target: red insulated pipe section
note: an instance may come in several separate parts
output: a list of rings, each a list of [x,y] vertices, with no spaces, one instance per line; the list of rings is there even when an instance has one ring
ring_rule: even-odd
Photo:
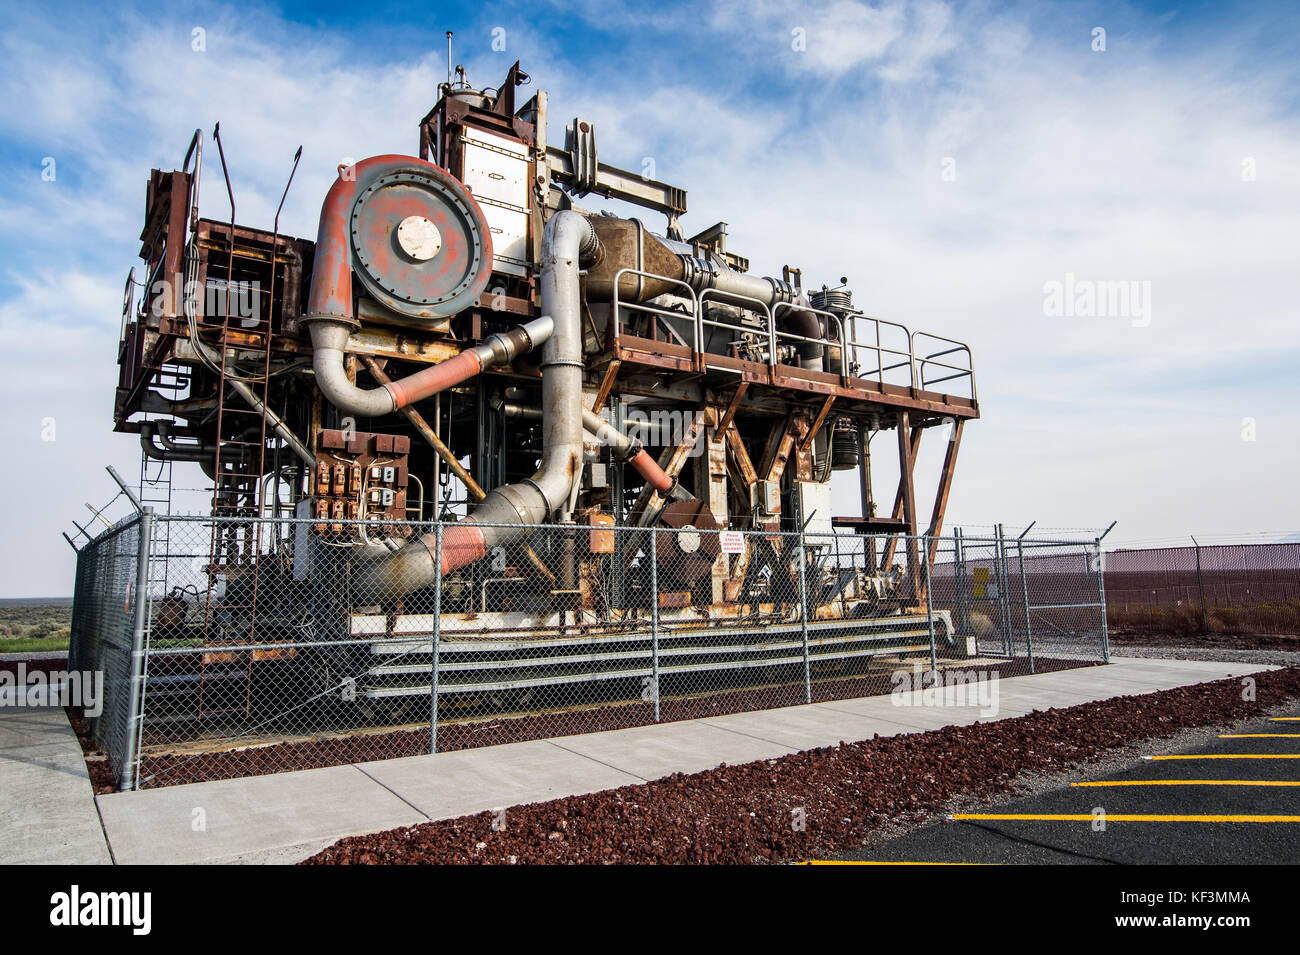
[[[454,356],[400,380],[384,383],[383,387],[388,391],[392,398],[395,410],[401,409],[430,396],[459,384],[480,373],[483,366],[482,360],[473,349],[467,349]]]
[[[441,572],[445,574],[469,565],[485,557],[487,552],[486,540],[483,529],[476,526],[471,517],[443,528]],[[436,556],[436,532],[427,534],[421,540],[431,554]]]
[[[641,475],[647,484],[660,493],[665,493],[673,486],[673,479],[664,472],[646,450],[642,449],[628,461]]]

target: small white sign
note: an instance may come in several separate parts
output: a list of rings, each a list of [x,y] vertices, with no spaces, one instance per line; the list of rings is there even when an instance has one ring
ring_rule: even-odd
[[[719,531],[719,539],[722,553],[733,554],[739,554],[744,553],[744,537],[742,533],[738,531]]]

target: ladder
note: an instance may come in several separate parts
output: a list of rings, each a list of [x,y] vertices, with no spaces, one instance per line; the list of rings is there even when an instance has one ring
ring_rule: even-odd
[[[215,322],[209,315],[197,325],[201,335],[218,358],[218,374],[209,576],[224,575],[227,587],[219,602],[215,601],[210,587],[205,608],[205,643],[252,643],[255,634],[260,563],[258,511],[267,437],[266,423],[272,348],[271,308],[277,257],[270,255],[271,288],[265,291],[256,287],[263,263],[256,255],[237,256],[233,223],[228,236],[229,249],[224,292],[225,306]],[[249,650],[230,653],[203,653],[200,675],[198,717],[228,713],[251,714],[252,671],[255,653]],[[208,693],[210,682],[236,683],[243,678],[242,701],[231,692]],[[238,380],[250,390],[258,406],[250,406],[230,388],[230,380]],[[240,663],[242,673],[225,670],[209,675],[209,662]],[[227,628],[223,639],[213,640],[213,628]],[[237,259],[244,267],[245,280],[238,277]]]

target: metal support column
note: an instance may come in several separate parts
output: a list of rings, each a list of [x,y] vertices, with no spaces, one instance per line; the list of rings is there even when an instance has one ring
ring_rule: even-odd
[[[997,580],[997,602],[999,621],[1003,636],[1004,656],[1014,657],[1014,642],[1012,634],[1009,606],[1007,599],[1007,568],[1005,560],[1005,541],[1003,525],[999,523],[995,527],[995,539],[996,549],[995,564]]]
[[[1193,535],[1192,538],[1195,550],[1196,572],[1200,600],[1201,614],[1201,633],[1205,634],[1209,633],[1207,607],[1202,572],[1201,554],[1199,544]]]
[[[967,634],[971,632],[966,587],[965,587],[961,532],[960,527],[955,527],[953,531],[954,545],[954,584],[957,615],[957,628],[960,633]]]
[[[1101,546],[1101,538],[1098,538],[1094,545],[1096,549],[1096,580],[1100,607],[1099,607],[1102,641],[1102,656],[1103,662],[1109,663],[1109,638],[1104,583],[1104,563]]]

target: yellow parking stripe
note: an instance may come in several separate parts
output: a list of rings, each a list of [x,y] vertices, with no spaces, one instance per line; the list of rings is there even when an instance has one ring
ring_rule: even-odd
[[[1251,734],[1220,734],[1219,738],[1224,739],[1247,738],[1300,738],[1300,734],[1292,733],[1255,733]]]
[[[1143,757],[1150,760],[1174,760],[1197,759],[1300,759],[1300,754],[1177,754],[1173,755],[1159,755]]]
[[[1296,721],[1300,721],[1300,717],[1275,717],[1270,719],[1273,721],[1279,721],[1283,722]]]
[[[1183,780],[1130,780],[1071,782],[1072,787],[1154,786],[1185,786],[1196,785],[1221,786],[1300,787],[1300,781],[1242,780],[1203,780],[1197,779]]]
[[[1153,814],[1118,814],[1106,813],[1103,817],[1090,814],[1017,814],[978,813],[974,814],[954,814],[951,818],[955,820],[988,821],[1042,821],[1065,822],[1089,822],[1103,818],[1105,822],[1170,822],[1295,823],[1300,822],[1300,815],[1179,814],[1175,815]]]
[[[992,865],[987,863],[907,861],[843,860],[809,860],[808,865],[869,865],[892,866],[971,866]]]

